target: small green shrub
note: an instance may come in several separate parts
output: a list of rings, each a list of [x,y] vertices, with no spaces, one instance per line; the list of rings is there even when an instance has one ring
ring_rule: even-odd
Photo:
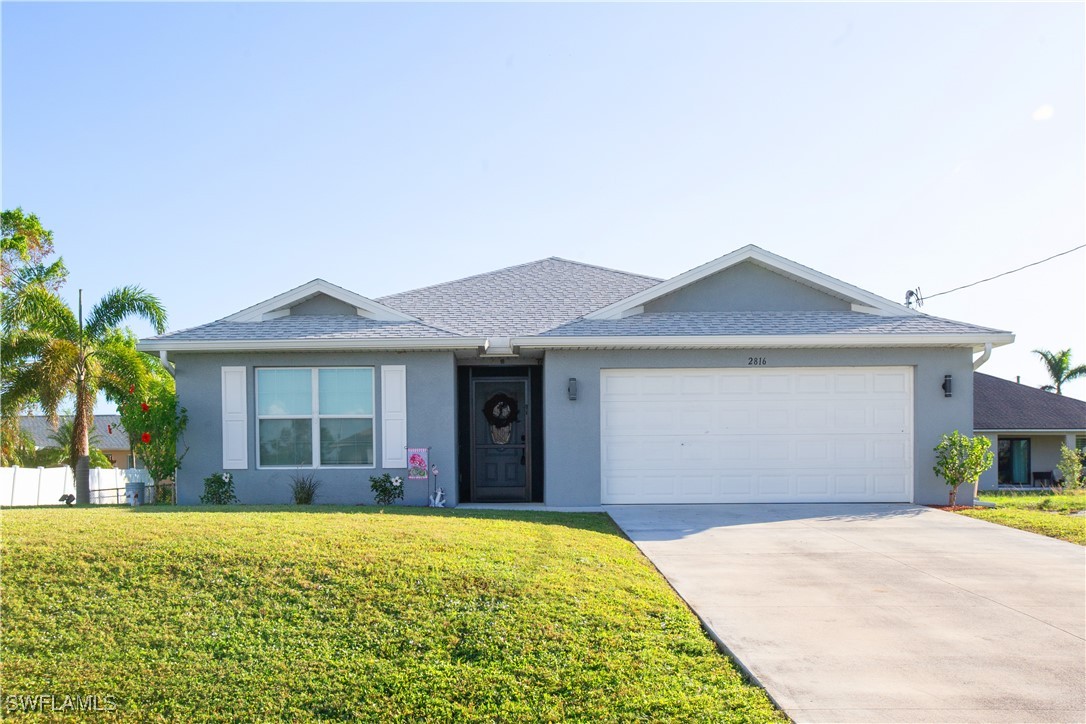
[[[1062,479],[1062,486],[1065,488],[1076,488],[1083,487],[1084,482],[1083,477],[1083,461],[1082,456],[1077,450],[1069,448],[1065,445],[1061,445],[1060,458],[1057,469]]]
[[[403,479],[400,477],[394,477],[386,473],[380,476],[370,476],[371,488],[374,494],[375,503],[379,505],[392,505],[395,501],[403,499],[404,492]]]
[[[204,479],[204,492],[200,499],[202,504],[217,505],[225,505],[237,503],[237,499],[234,492],[232,473],[215,473]]]
[[[313,503],[317,496],[317,491],[321,486],[321,482],[312,474],[297,473],[291,476],[291,490],[295,503],[301,505],[308,505]]]
[[[949,488],[949,505],[953,507],[956,503],[956,495],[959,486],[966,483],[975,484],[982,473],[992,466],[994,457],[990,450],[990,441],[983,436],[969,437],[956,430],[949,434],[944,434],[940,442],[934,449],[936,453],[936,461],[933,471],[944,479]]]

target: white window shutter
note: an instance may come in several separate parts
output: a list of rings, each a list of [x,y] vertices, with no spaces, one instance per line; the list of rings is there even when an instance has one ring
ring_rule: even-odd
[[[223,470],[248,469],[248,458],[246,366],[223,366],[222,371],[222,423],[223,445]]]
[[[386,365],[381,367],[381,410],[382,468],[407,468],[407,457],[406,453],[407,435],[406,365]]]

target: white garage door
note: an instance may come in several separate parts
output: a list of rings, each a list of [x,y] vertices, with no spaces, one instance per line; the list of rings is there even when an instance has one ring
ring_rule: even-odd
[[[907,367],[825,368],[601,370],[602,499],[605,504],[789,502],[912,502],[913,458],[912,369]]]

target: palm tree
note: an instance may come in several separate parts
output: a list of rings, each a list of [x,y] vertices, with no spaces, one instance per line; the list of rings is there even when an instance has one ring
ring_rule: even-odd
[[[15,358],[10,352],[14,337],[26,330],[33,320],[37,319],[41,310],[35,308],[36,300],[47,299],[51,296],[30,291],[39,288],[56,291],[64,282],[68,273],[61,258],[49,264],[25,264],[9,268],[0,285],[0,322],[2,329],[0,340],[0,380],[7,380],[13,377],[16,369],[26,365],[26,360]],[[32,392],[19,397],[13,396],[5,384],[0,402],[0,465],[7,466],[16,464],[25,451],[26,443],[19,419],[21,415],[29,411],[37,401]]]
[[[96,396],[102,390],[110,400],[120,401],[134,385],[142,390],[147,373],[147,360],[135,347],[136,338],[131,331],[120,326],[125,319],[135,316],[148,320],[159,334],[165,330],[167,315],[159,300],[138,286],[126,286],[108,292],[92,309],[84,321],[81,290],[78,313],[74,312],[55,292],[43,284],[32,284],[20,290],[20,303],[5,307],[3,321],[6,363],[3,394],[13,402],[35,399],[47,416],[56,424],[58,407],[69,397],[75,398],[70,452],[73,461],[89,456],[89,433]],[[77,475],[76,486],[77,502],[89,502],[89,477]]]
[[[1086,364],[1071,368],[1071,349],[1061,350],[1055,353],[1045,350],[1036,349],[1032,351],[1039,355],[1044,362],[1051,378],[1055,384],[1041,386],[1042,390],[1062,394],[1062,385],[1075,379],[1086,377]]]

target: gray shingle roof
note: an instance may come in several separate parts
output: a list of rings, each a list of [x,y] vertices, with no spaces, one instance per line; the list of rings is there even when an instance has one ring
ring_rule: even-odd
[[[94,446],[104,450],[125,450],[130,449],[129,438],[120,426],[120,416],[115,414],[94,415],[94,432],[100,442]],[[56,447],[57,443],[50,438],[56,431],[50,424],[46,417],[38,415],[25,415],[20,417],[20,426],[33,437],[35,445],[39,448]],[[59,421],[67,421],[69,417],[61,416]]]
[[[380,321],[354,315],[298,315],[260,321],[219,321],[145,340],[151,342],[210,343],[244,344],[291,342],[296,349],[307,344],[336,344],[369,341],[454,340],[460,337],[615,337],[773,335],[901,335],[904,341],[910,335],[996,334],[1000,331],[924,315],[881,316],[856,312],[815,312],[649,313],[613,320],[585,320],[583,316],[660,284],[659,279],[551,257],[546,259],[384,297],[375,301],[422,321]]]
[[[658,284],[661,280],[553,257],[458,280],[382,297],[376,301],[413,316],[433,326],[467,335],[492,336],[523,336],[536,334],[565,323]]]
[[[1065,396],[1056,394],[981,373],[974,373],[974,430],[1086,430],[1086,402]]]
[[[812,335],[893,334],[910,335],[996,333],[996,330],[925,315],[882,316],[856,312],[832,311],[808,311],[786,312],[755,311],[722,313],[647,313],[614,320],[578,320],[543,333],[542,337],[621,336],[712,336],[751,335]]]
[[[358,316],[340,315],[302,315],[285,317],[259,322],[234,322],[220,320],[196,327],[150,338],[156,340],[186,341],[191,340],[214,341],[321,340],[341,340],[450,338],[458,335],[416,322],[379,321]]]

